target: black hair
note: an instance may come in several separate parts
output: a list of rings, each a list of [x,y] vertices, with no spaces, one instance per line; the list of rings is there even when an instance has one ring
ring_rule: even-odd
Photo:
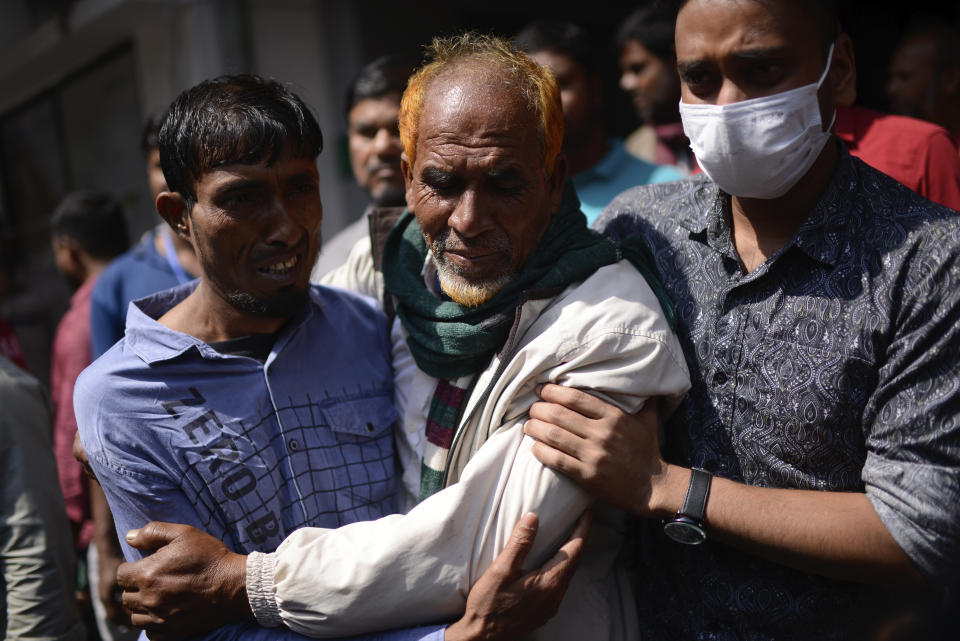
[[[240,74],[220,77],[205,81],[181,93],[171,105],[164,119],[159,136],[160,163],[169,189],[185,197],[189,208],[196,201],[195,184],[204,174],[218,167],[230,164],[272,163],[292,141],[298,156],[316,158],[322,149],[322,133],[314,115],[302,99],[276,81],[249,74]]]
[[[572,22],[556,20],[537,20],[528,24],[512,38],[512,43],[523,52],[530,54],[542,51],[549,51],[567,56],[591,75],[597,75],[599,63],[595,47],[588,33],[580,26]]]
[[[679,10],[680,3],[665,2],[662,0],[653,0],[647,2],[627,17],[618,29],[615,38],[617,49],[623,49],[629,41],[635,41],[639,43],[657,57],[663,59],[671,59],[675,57],[674,35],[676,16]]]
[[[51,215],[50,223],[52,236],[56,238],[66,238],[78,243],[89,255],[102,260],[109,260],[126,251],[129,246],[129,239],[126,220],[123,209],[119,202],[106,192],[95,190],[78,190],[70,193],[63,198]]]
[[[361,100],[379,98],[391,93],[403,94],[410,76],[420,63],[419,59],[411,55],[403,54],[392,54],[377,58],[365,65],[354,77],[347,89],[345,104],[345,114],[349,114],[350,110]]]
[[[804,12],[814,20],[821,40],[822,49],[825,55],[830,45],[836,40],[839,16],[838,3],[842,0],[754,0],[767,5],[782,2],[788,2],[792,5],[801,7]],[[676,16],[680,9],[687,4],[689,0],[653,0],[652,5],[663,5],[663,10],[671,13],[674,24]]]
[[[149,115],[144,124],[141,134],[141,150],[145,156],[152,150],[159,146],[159,133],[165,114],[163,111],[158,111]]]

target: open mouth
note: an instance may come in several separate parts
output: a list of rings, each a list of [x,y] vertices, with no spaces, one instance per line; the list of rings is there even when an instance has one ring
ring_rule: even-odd
[[[260,269],[260,271],[271,274],[285,274],[290,272],[296,267],[300,260],[299,254],[293,256],[288,259],[274,263]]]

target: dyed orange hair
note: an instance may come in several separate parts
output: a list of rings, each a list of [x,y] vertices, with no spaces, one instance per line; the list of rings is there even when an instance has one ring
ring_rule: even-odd
[[[552,174],[555,160],[560,150],[563,136],[563,118],[559,87],[553,74],[506,40],[493,36],[468,32],[457,36],[434,39],[427,49],[429,62],[412,75],[403,94],[398,119],[401,140],[409,163],[413,165],[415,161],[420,119],[424,106],[424,98],[428,84],[442,72],[464,62],[479,61],[495,65],[518,80],[517,86],[537,117],[544,170],[548,179]]]

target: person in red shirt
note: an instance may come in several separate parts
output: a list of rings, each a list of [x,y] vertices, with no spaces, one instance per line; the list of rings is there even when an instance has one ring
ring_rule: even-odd
[[[854,104],[856,100],[855,82],[851,82],[836,96],[837,106],[834,132],[846,145],[851,154],[928,199],[956,210],[960,210],[960,155],[947,130],[938,125],[911,117],[883,113]],[[852,46],[852,41],[848,37],[847,46]]]
[[[924,15],[915,19],[898,45],[891,58],[888,82],[885,89],[893,113],[919,118],[944,127],[949,133],[955,145],[960,145],[960,33],[955,26],[939,16]]]
[[[835,134],[845,142],[850,153],[930,200],[960,211],[960,157],[946,130],[937,125],[910,117],[886,114],[855,105],[837,107]]]
[[[95,533],[91,515],[91,494],[88,480],[82,467],[73,457],[73,444],[77,429],[73,403],[74,384],[79,374],[91,361],[90,312],[90,295],[99,274],[113,258],[125,251],[129,245],[126,221],[121,205],[108,194],[97,191],[78,191],[67,195],[51,215],[51,244],[57,269],[76,290],[71,299],[69,308],[58,324],[52,348],[50,389],[54,412],[53,443],[59,479],[73,535],[74,546],[79,558],[85,558],[85,551]]]

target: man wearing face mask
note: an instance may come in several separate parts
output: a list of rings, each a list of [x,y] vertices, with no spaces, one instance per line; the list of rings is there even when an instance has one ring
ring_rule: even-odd
[[[640,237],[649,247],[679,315],[678,331],[694,386],[662,431],[663,452],[655,423],[626,416],[587,393],[546,385],[524,430],[541,441],[533,452],[543,462],[573,477],[601,498],[645,517],[636,548],[639,568],[638,605],[643,639],[793,639],[948,638],[942,602],[960,567],[960,231],[956,212],[932,203],[856,159],[830,133],[837,97],[853,79],[851,41],[838,33],[829,2],[786,0],[688,0],[678,3],[676,38],[683,124],[705,174],[676,182],[634,188],[615,199],[596,223],[612,238]],[[891,637],[893,619],[915,625]]]

